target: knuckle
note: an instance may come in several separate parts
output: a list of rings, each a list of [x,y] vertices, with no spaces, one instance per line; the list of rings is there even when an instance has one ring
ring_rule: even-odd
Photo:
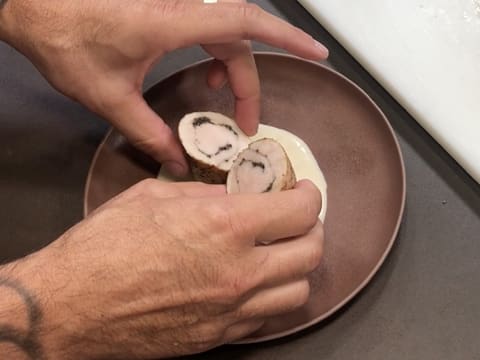
[[[315,229],[315,233],[321,245],[323,251],[324,237],[325,239],[325,232],[323,223],[319,220],[318,219]]]
[[[243,13],[244,18],[247,19],[254,19],[260,16],[261,12],[263,11],[259,5],[252,3],[242,3],[241,5]]]
[[[206,324],[203,328],[202,333],[202,337],[206,343],[210,343],[209,344],[217,342],[218,340],[222,338],[223,334],[223,329],[219,326],[215,324]]]
[[[159,184],[159,181],[155,179],[151,178],[147,179],[145,179],[136,184],[133,189],[135,189],[136,192],[141,195],[149,195],[153,193],[155,189]]]
[[[248,3],[239,3],[239,9],[241,13],[241,17],[243,25],[243,39],[250,39],[250,23],[257,21],[261,14],[263,10],[256,4]]]
[[[321,248],[319,247],[314,247],[314,248],[307,257],[307,268],[308,272],[311,272],[315,270],[320,264],[322,258],[323,252]]]
[[[159,10],[164,14],[177,14],[181,11],[185,10],[185,5],[184,1],[174,0],[170,0],[172,1],[161,1],[155,2],[155,6],[157,10]]]
[[[315,270],[319,266],[323,256],[323,230],[321,224],[319,224],[318,227],[320,230],[315,232],[311,234],[312,238],[312,247],[309,252],[306,258],[307,266],[307,270],[310,272]]]
[[[300,201],[301,202],[301,206],[304,210],[304,218],[305,232],[309,231],[317,224],[319,215],[321,208],[320,193],[318,189],[314,185],[314,189],[308,192],[304,192],[302,197]]]
[[[308,203],[307,202],[304,206],[303,229],[302,227],[302,229],[304,234],[306,234],[310,232],[314,227],[318,220],[318,215],[312,207],[312,205]]]
[[[246,277],[238,273],[238,271],[232,270],[230,272],[223,276],[221,287],[222,289],[222,301],[225,305],[229,305],[234,306],[241,300],[250,289],[249,282]]]
[[[224,336],[225,330],[224,326],[214,323],[208,322],[210,323],[204,323],[199,325],[191,338],[191,346],[193,350],[199,351],[203,351],[216,345],[221,342]]]
[[[208,215],[215,228],[223,235],[229,234],[234,240],[244,234],[245,228],[240,218],[236,212],[232,202],[227,198],[225,198],[220,201],[218,201],[210,205],[208,211]]]
[[[297,292],[296,290],[297,297],[293,307],[297,308],[303,306],[308,302],[310,295],[311,288],[310,287],[310,283],[306,279],[299,282]]]
[[[144,186],[143,180],[135,184],[129,188],[123,193],[122,193],[118,196],[127,196],[130,198],[134,198],[138,196],[143,195],[144,191]]]
[[[233,310],[243,301],[245,296],[255,287],[254,281],[252,279],[242,268],[238,263],[234,261],[227,261],[231,264],[224,267],[218,277],[218,281],[217,285],[219,290],[216,301],[226,306],[229,311]]]
[[[307,279],[303,279],[294,283],[292,288],[289,289],[289,293],[287,297],[286,296],[284,302],[282,305],[281,309],[278,309],[283,313],[287,313],[302,307],[308,302],[310,295],[310,285]]]
[[[150,192],[159,185],[159,181],[155,179],[151,178],[149,178],[141,181],[140,183],[142,187],[142,189],[148,192]]]
[[[210,205],[204,209],[204,215],[210,224],[214,232],[217,233],[226,229],[229,224],[230,219],[230,215],[228,213],[228,207],[223,200],[215,203],[208,204]]]

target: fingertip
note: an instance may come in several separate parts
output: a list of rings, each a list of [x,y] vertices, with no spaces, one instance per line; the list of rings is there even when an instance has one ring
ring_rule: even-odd
[[[237,100],[235,115],[235,120],[240,128],[247,136],[251,137],[257,134],[260,120],[260,108],[259,99],[249,99],[247,100]]]
[[[249,137],[252,137],[256,135],[258,131],[258,123],[255,123],[251,125],[244,130],[245,134]]]
[[[321,60],[326,60],[329,56],[329,49],[317,40],[313,39],[314,43],[314,48],[315,48],[318,55]]]

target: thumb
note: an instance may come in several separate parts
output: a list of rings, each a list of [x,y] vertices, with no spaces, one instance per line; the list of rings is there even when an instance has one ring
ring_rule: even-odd
[[[140,93],[134,93],[123,99],[121,103],[111,109],[105,115],[110,121],[130,142],[134,146],[152,157],[166,167],[169,172],[176,176],[182,177],[186,175],[188,171],[188,166],[180,143],[166,123],[152,110],[143,98]]]

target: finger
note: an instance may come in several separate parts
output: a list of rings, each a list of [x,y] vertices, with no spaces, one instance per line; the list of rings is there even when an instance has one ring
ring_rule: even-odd
[[[240,41],[232,44],[226,44],[210,45],[205,48],[207,52],[215,58],[224,62],[223,66],[216,61],[212,64],[211,79],[209,83],[215,90],[215,85],[220,84],[219,87],[223,87],[227,80],[227,75],[236,100],[235,109],[235,119],[239,126],[247,135],[252,136],[256,134],[260,119],[260,86],[257,69],[254,58],[251,51],[251,45],[249,41]],[[243,0],[221,0],[218,2],[247,3]]]
[[[254,295],[241,305],[237,311],[237,316],[241,319],[246,319],[265,318],[290,312],[304,305],[308,300],[310,292],[310,286],[308,280],[304,279],[303,279],[272,288],[266,289],[259,292]]]
[[[240,41],[229,44],[209,45],[204,48],[208,53],[225,64],[231,89],[236,99],[235,106],[235,119],[240,128],[249,136],[253,136],[257,131],[260,115],[260,85],[258,73],[254,58],[252,54],[249,42],[245,41]]]
[[[244,338],[260,329],[264,324],[264,320],[250,320],[241,322],[234,325],[227,329],[224,335],[223,339],[223,343],[230,343]]]
[[[161,163],[174,175],[181,177],[186,175],[188,171],[188,166],[181,146],[179,142],[175,137],[172,131],[165,123],[148,105],[140,94],[136,93],[125,97],[120,105],[110,109],[106,115],[114,126],[136,147],[145,152]]]
[[[227,71],[225,66],[222,62],[215,59],[210,66],[207,76],[207,83],[212,90],[218,90],[222,88],[226,85],[227,81]]]
[[[228,211],[234,231],[242,235],[248,241],[252,243],[267,243],[308,233],[316,225],[321,207],[321,196],[317,187],[307,180],[297,183],[295,189],[280,192],[257,194],[233,194],[221,200],[225,203],[216,203]]]
[[[184,2],[177,2],[176,6],[164,6],[165,16],[159,16],[155,13],[151,14],[141,14],[143,22],[147,22],[148,27],[160,29],[170,25],[177,30],[169,37],[162,37],[158,41],[166,41],[168,48],[173,49],[191,46],[197,44],[224,44],[242,40],[257,40],[276,47],[282,48],[296,55],[313,60],[325,59],[328,55],[328,50],[309,35],[290,24],[266,12],[256,5],[248,3],[193,4],[189,1]],[[192,24],[199,24],[193,27]]]
[[[320,264],[323,254],[324,237],[323,226],[319,220],[315,227],[306,235],[300,237],[266,246],[255,248],[253,254],[254,259],[251,265],[257,269],[250,278],[253,287],[263,286],[271,286],[282,283],[305,277],[316,269]]]

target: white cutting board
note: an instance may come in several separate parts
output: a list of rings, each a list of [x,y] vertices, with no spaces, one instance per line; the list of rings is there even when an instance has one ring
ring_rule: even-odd
[[[480,0],[299,0],[320,22],[409,112],[480,184]]]

